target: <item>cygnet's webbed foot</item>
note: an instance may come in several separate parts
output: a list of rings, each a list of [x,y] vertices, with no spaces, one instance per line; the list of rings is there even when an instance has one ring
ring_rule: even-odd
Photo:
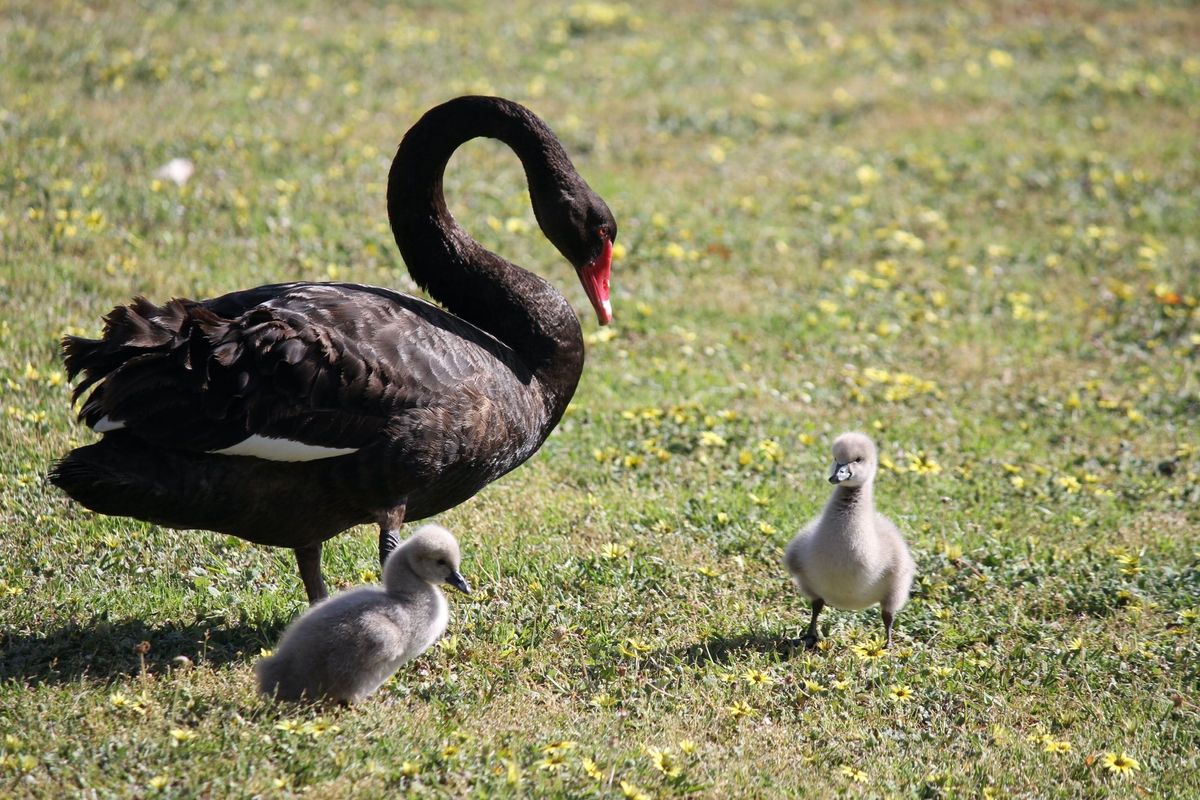
[[[819,615],[825,604],[823,599],[818,598],[813,601],[812,606],[812,614],[808,628],[805,635],[798,639],[789,640],[789,644],[794,648],[802,646],[806,649],[810,650],[815,648],[820,639],[819,630],[817,621]]]
[[[820,640],[817,636],[807,635],[797,638],[793,638],[786,640],[787,647],[793,651],[802,649],[807,650],[814,650]]]
[[[799,640],[810,650],[815,647],[821,639],[821,628],[817,626],[817,616],[821,616],[821,609],[824,608],[824,600],[818,597],[812,603],[812,617],[809,621],[809,628]]]

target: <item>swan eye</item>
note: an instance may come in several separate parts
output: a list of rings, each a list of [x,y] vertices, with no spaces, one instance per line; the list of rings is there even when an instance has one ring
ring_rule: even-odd
[[[444,558],[443,559],[439,559],[437,562],[438,565],[443,566],[447,566],[447,562]]]
[[[863,461],[863,457],[859,457],[855,459],[855,463],[860,463]]]

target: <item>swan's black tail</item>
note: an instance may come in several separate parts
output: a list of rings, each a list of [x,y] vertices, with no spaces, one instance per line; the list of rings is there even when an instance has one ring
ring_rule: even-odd
[[[348,478],[333,479],[321,461],[303,462],[274,462],[256,458],[200,453],[159,447],[145,442],[129,432],[117,430],[104,435],[98,442],[73,450],[51,467],[47,479],[85,507],[106,515],[131,517],[177,529],[203,529],[231,534],[253,542],[275,546],[295,547],[323,540],[351,526],[369,521],[372,517],[352,505],[337,502],[340,486],[349,486]],[[332,490],[333,499],[318,506],[296,500]]]
[[[186,503],[181,503],[179,475],[186,472],[179,460],[187,455],[144,446],[131,436],[116,432],[107,435],[98,442],[73,450],[53,465],[48,474],[49,481],[85,507],[103,514],[134,517],[173,527]]]
[[[204,529],[229,533],[260,543],[272,544],[270,533],[300,523],[280,493],[285,487],[279,477],[271,474],[272,463],[253,458],[226,457],[161,448],[151,445],[124,431],[113,431],[95,443],[75,449],[53,465],[48,474],[49,481],[85,507],[106,515],[132,517],[176,529]]]
[[[174,299],[159,307],[141,296],[128,305],[116,307],[104,318],[105,326],[100,340],[66,335],[62,341],[63,360],[70,380],[81,376],[72,396],[76,401],[91,389],[78,417],[92,428],[115,409],[120,409],[122,419],[166,412],[179,405],[179,396],[190,396],[205,380],[206,370],[193,368],[193,353],[209,328],[218,328],[225,321],[194,301]]]

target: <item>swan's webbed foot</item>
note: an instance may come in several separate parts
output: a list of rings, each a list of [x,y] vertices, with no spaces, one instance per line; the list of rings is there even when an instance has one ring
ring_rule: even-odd
[[[400,530],[404,521],[406,504],[402,502],[376,515],[380,529],[379,542],[379,558],[381,570],[391,552],[400,544]]]
[[[389,529],[381,528],[379,538],[379,558],[381,569],[391,552],[395,550],[399,543],[400,539],[400,534],[398,529]]]

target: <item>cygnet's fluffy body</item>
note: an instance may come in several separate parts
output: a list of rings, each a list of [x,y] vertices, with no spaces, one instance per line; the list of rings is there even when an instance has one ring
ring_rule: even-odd
[[[333,700],[348,704],[360,701],[380,687],[397,669],[423,652],[443,634],[448,622],[447,602],[438,584],[446,583],[468,594],[471,588],[459,572],[460,552],[455,536],[440,526],[429,524],[422,527],[390,554],[383,568],[383,587],[363,587],[339,593],[313,606],[286,629],[273,654],[259,661],[255,667],[261,693],[287,700]]]
[[[896,526],[886,517],[874,511],[873,486],[878,464],[875,446],[866,434],[843,433],[833,444],[834,463],[829,480],[836,488],[821,514],[804,528],[789,544],[785,552],[784,563],[802,594],[812,602],[812,619],[803,641],[812,647],[819,637],[817,618],[825,604],[841,609],[860,610],[879,603],[886,631],[887,645],[891,645],[893,617],[907,602],[915,570],[914,562]]]

